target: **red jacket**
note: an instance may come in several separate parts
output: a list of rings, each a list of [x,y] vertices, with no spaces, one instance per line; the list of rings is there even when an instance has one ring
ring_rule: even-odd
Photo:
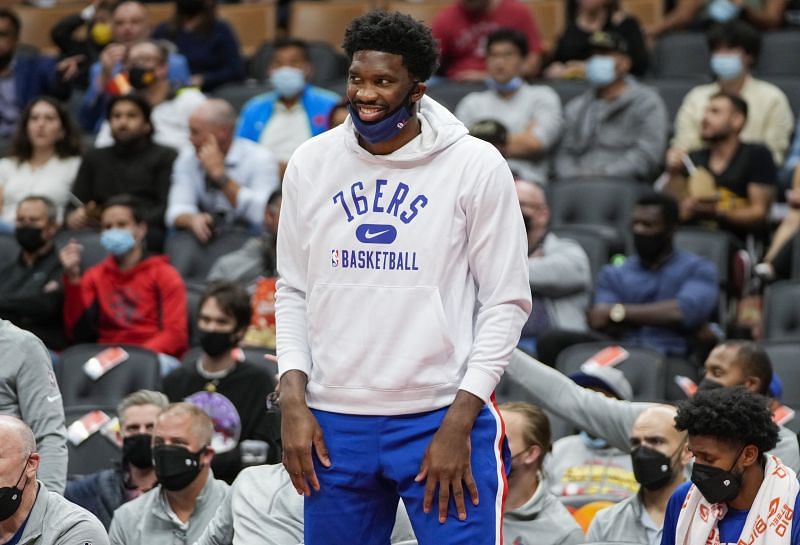
[[[64,319],[67,336],[72,338],[79,320],[96,306],[97,314],[93,324],[97,330],[99,343],[110,344],[129,344],[143,347],[153,351],[179,357],[188,348],[188,332],[186,294],[185,287],[179,274],[170,264],[166,256],[154,256],[146,258],[130,270],[121,271],[113,257],[109,256],[103,261],[85,272],[79,285],[64,279]]]

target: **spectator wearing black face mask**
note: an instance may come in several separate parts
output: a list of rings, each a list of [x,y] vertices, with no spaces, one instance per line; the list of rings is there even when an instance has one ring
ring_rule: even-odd
[[[664,514],[669,498],[677,487],[685,481],[684,470],[692,456],[686,448],[686,434],[674,429],[675,408],[664,405],[654,405],[642,411],[636,419],[630,432],[631,458],[634,477],[641,486],[638,493],[607,509],[600,511],[593,520],[587,535],[589,541],[625,542],[658,545],[661,541]]]
[[[158,415],[153,431],[152,454],[158,485],[115,511],[108,536],[112,545],[173,545],[177,543],[195,543],[220,507],[228,492],[228,484],[215,478],[210,467],[215,452],[211,444],[214,428],[213,422],[202,409],[189,403],[173,403]]]
[[[258,440],[269,444],[271,437],[278,437],[277,433],[270,433],[265,404],[267,395],[273,390],[274,381],[263,362],[246,361],[243,351],[236,349],[251,322],[251,304],[247,292],[237,284],[226,282],[210,284],[199,301],[198,322],[202,352],[199,358],[174,371],[165,378],[163,389],[171,401],[186,400],[207,410],[215,424],[215,433],[212,444],[216,453],[212,465],[215,475],[231,483],[242,467],[240,442],[244,440]],[[267,462],[276,463],[281,459],[274,443],[268,447]]]
[[[601,270],[596,283],[594,301],[588,312],[589,327],[606,338],[611,337],[627,344],[651,348],[668,356],[683,358],[690,354],[693,338],[708,321],[716,304],[719,291],[716,266],[707,259],[673,248],[673,236],[678,223],[678,204],[668,195],[654,193],[640,197],[633,212],[632,230],[636,255],[628,257],[622,265],[607,265]],[[538,344],[538,354],[543,361],[552,365],[559,351],[572,343],[598,339],[598,335],[563,333],[558,332],[540,340]]]
[[[0,317],[9,320],[19,327],[30,330],[52,350],[63,349],[66,342],[63,332],[62,309],[63,302],[62,269],[53,241],[59,226],[56,206],[47,196],[28,196],[17,205],[15,237],[20,246],[18,257],[0,269]]]
[[[116,439],[122,443],[122,461],[117,467],[96,472],[76,481],[69,482],[65,492],[65,498],[93,513],[108,530],[115,510],[125,503],[152,489],[158,483],[153,465],[151,445],[153,429],[158,415],[169,403],[167,398],[163,393],[146,390],[140,390],[125,397],[116,409],[120,424]]]
[[[712,391],[703,391],[679,406],[675,421],[676,429],[688,431],[688,447],[695,457],[691,480],[677,488],[667,506],[661,545],[688,545],[700,543],[800,543],[800,505],[798,501],[800,489],[796,474],[777,457],[765,453],[774,448],[778,440],[778,427],[773,423],[766,398],[752,393],[743,388],[720,388]]]

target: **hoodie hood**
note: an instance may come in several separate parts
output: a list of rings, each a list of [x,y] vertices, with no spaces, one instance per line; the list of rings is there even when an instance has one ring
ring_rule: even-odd
[[[341,127],[345,133],[344,137],[346,148],[357,155],[362,160],[379,163],[390,163],[396,166],[410,166],[428,161],[434,156],[468,135],[468,130],[449,110],[425,94],[417,104],[417,116],[420,120],[423,134],[417,137],[422,139],[422,146],[416,145],[416,138],[399,149],[389,155],[373,155],[359,144],[357,131],[349,115]]]

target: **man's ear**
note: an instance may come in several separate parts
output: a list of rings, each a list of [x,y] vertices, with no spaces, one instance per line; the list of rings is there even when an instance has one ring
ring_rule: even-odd
[[[755,376],[747,376],[743,384],[743,385],[748,391],[759,394],[761,393],[763,387],[762,382],[760,378]]]
[[[749,467],[749,466],[759,462],[760,458],[758,448],[754,445],[746,445],[742,451],[742,453],[740,456],[740,461],[745,468]]]
[[[411,94],[411,99],[415,104],[421,100],[427,89],[426,83],[422,82],[417,82]]]

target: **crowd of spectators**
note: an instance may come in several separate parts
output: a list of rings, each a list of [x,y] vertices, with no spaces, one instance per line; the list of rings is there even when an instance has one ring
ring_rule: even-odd
[[[20,501],[7,517],[0,489],[0,543],[24,543],[36,531],[41,543],[147,544],[151,543],[250,544],[258,528],[276,544],[303,541],[303,505],[280,462],[280,432],[265,405],[276,384],[261,356],[275,348],[276,239],[281,210],[281,180],[294,151],[315,136],[340,126],[350,110],[340,81],[328,88],[316,84],[312,47],[289,35],[273,41],[263,77],[270,88],[235,106],[215,93],[245,77],[245,62],[234,27],[218,17],[213,0],[176,0],[173,17],[150,22],[144,5],[134,0],[98,0],[51,29],[59,58],[28,51],[20,42],[21,21],[12,9],[0,9],[0,237],[15,244],[12,254],[0,256],[0,354],[0,431],[0,485],[16,489]],[[737,513],[763,509],[755,495],[762,486],[777,487],[792,507],[799,487],[774,483],[775,472],[800,470],[800,451],[795,433],[773,423],[768,406],[780,406],[772,367],[754,327],[737,340],[736,315],[723,310],[768,281],[790,277],[800,230],[800,139],[789,100],[779,87],[755,75],[764,32],[795,25],[794,2],[783,0],[674,0],[658,25],[643,25],[615,0],[566,0],[565,27],[553,44],[544,43],[530,8],[516,0],[455,0],[430,21],[440,49],[440,70],[428,83],[431,91],[458,81],[465,89],[451,110],[472,135],[495,144],[512,171],[527,235],[532,308],[507,374],[523,394],[501,405],[511,456],[503,532],[516,544],[568,545],[603,540],[655,545],[698,542],[699,531],[685,521],[708,504],[724,503]],[[61,353],[77,343],[138,346],[156,354],[163,378],[160,392],[141,390],[117,401],[119,455],[114,466],[67,479],[66,421],[55,375]],[[636,190],[620,245],[595,268],[588,246],[553,227],[558,185],[600,179],[625,183]],[[588,342],[650,349],[668,362],[689,366],[697,380],[681,405],[640,403],[629,377],[618,366],[585,364],[568,376],[555,369],[571,347]],[[653,41],[676,29],[707,33],[710,77],[685,94],[673,120],[661,94],[650,83]],[[680,248],[677,236],[685,226],[723,235],[732,258],[723,265]],[[571,514],[575,497],[601,498],[613,504],[582,529]],[[416,544],[404,504],[400,503],[391,543]],[[747,523],[721,514],[718,523],[723,542],[735,542]],[[701,487],[717,471],[737,482],[735,494]],[[586,89],[563,103],[553,83],[581,79]],[[263,446],[265,466],[247,467],[245,441]],[[182,268],[175,255],[200,256],[209,261],[200,273]],[[213,244],[239,241],[210,257]],[[720,280],[740,272],[736,289]],[[98,245],[105,257],[93,260],[91,244]],[[553,416],[569,423],[556,433]],[[689,474],[703,495],[689,491]]]

